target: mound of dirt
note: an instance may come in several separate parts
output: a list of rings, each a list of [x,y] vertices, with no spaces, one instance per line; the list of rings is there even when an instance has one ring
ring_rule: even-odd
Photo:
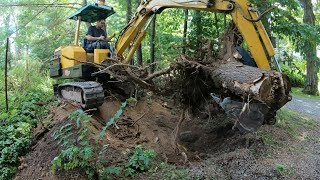
[[[49,127],[46,127],[41,124],[34,130],[34,136],[33,145],[30,150],[30,153],[24,157],[21,157],[20,160],[21,165],[18,167],[19,171],[14,179],[20,180],[27,179],[85,179],[85,174],[80,171],[59,171],[59,173],[54,174],[51,170],[51,162],[54,157],[58,156],[61,150],[58,144],[54,140],[52,136],[54,132],[60,128],[60,126],[66,123],[66,120],[69,113],[76,109],[74,106],[66,104],[60,107],[51,109],[51,112],[49,116],[51,116],[51,121]]]
[[[217,119],[211,119],[207,116],[200,117],[193,117],[190,113],[186,112],[187,116],[178,128],[177,126],[181,118],[182,108],[172,102],[163,100],[159,98],[153,99],[149,97],[140,100],[136,103],[132,103],[127,106],[121,116],[112,127],[108,128],[106,135],[101,141],[96,138],[102,130],[104,126],[120,107],[120,103],[117,99],[113,98],[106,99],[105,103],[92,116],[90,120],[90,135],[98,146],[108,145],[108,155],[105,160],[109,164],[117,164],[125,162],[128,157],[128,153],[133,149],[135,145],[140,144],[146,148],[154,149],[157,154],[157,160],[177,164],[184,164],[188,159],[192,159],[196,160],[194,152],[206,153],[217,148],[216,144],[220,142],[222,137],[229,135],[225,133],[225,129],[229,129],[227,133],[234,134],[229,123],[226,127],[211,129],[222,121],[224,116],[222,115]],[[28,178],[29,179],[36,179],[40,178],[47,179],[80,179],[86,177],[83,173],[75,171],[69,172],[59,171],[54,174],[51,170],[51,160],[58,155],[61,150],[59,146],[52,138],[54,132],[66,123],[67,117],[72,111],[76,110],[76,106],[66,103],[56,108],[52,108],[51,113],[52,118],[49,127],[38,126],[34,133],[35,137],[34,144],[31,148],[31,152],[26,156],[21,158],[20,172],[17,174],[16,179]],[[203,133],[201,127],[207,127]]]
[[[108,145],[107,154],[102,158],[107,165],[123,165],[127,160],[129,154],[137,144],[141,144],[147,149],[154,149],[157,155],[156,161],[162,161],[189,169],[191,176],[195,178],[243,179],[257,178],[264,179],[289,177],[276,171],[276,163],[298,162],[298,158],[303,156],[299,154],[294,158],[288,157],[288,150],[280,149],[270,155],[271,148],[265,145],[262,138],[255,133],[242,135],[238,130],[233,128],[233,123],[211,102],[202,107],[189,109],[181,105],[159,97],[145,97],[137,102],[128,104],[121,116],[113,125],[109,127],[103,139],[97,139],[104,126],[119,109],[121,104],[116,98],[107,98],[102,106],[90,117],[90,136],[95,149],[99,151],[103,145]],[[60,153],[61,149],[57,142],[53,140],[53,133],[66,123],[68,114],[77,109],[74,105],[66,103],[51,109],[51,122],[46,126],[39,125],[34,132],[35,138],[29,154],[21,158],[21,165],[15,179],[86,179],[85,173],[80,170],[67,171],[59,170],[53,173],[51,169],[51,161]],[[273,136],[279,141],[298,146],[296,141],[289,140],[290,136],[282,129],[275,126],[266,126],[261,129]],[[290,177],[319,177],[310,171],[297,165],[296,169],[301,169],[301,172],[308,172],[308,174],[295,174]],[[319,164],[319,155],[314,154],[305,158],[307,165],[311,157],[317,160],[312,164]],[[277,158],[288,159],[279,162]],[[142,178],[148,178],[143,175]]]

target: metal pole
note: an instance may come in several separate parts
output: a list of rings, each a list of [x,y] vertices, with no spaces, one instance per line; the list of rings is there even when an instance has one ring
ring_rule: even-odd
[[[6,106],[6,111],[8,114],[8,90],[7,79],[8,63],[8,54],[9,42],[9,38],[7,37],[6,45],[6,49],[5,64],[5,90]]]

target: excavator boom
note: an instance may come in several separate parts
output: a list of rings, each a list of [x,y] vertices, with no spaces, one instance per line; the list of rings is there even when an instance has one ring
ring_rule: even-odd
[[[142,0],[140,5],[137,9],[135,15],[121,33],[116,45],[116,55],[121,58],[122,58],[124,63],[128,63],[137,48],[143,39],[146,33],[144,27],[150,17],[154,14],[160,13],[164,8],[178,8],[200,10],[214,12],[226,13],[232,16],[233,21],[247,43],[252,56],[259,68],[263,70],[269,70],[270,67],[268,59],[275,54],[272,44],[260,20],[260,18],[249,1],[245,0]],[[128,47],[130,49],[128,54],[125,58],[123,54]]]

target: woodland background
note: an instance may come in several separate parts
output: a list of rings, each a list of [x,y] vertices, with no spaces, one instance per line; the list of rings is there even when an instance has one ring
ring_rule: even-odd
[[[0,50],[0,133],[0,148],[1,152],[0,165],[0,179],[13,176],[19,163],[18,157],[24,154],[31,142],[30,138],[31,130],[48,111],[47,106],[37,106],[35,102],[52,100],[52,86],[53,80],[48,77],[49,62],[55,49],[62,45],[73,44],[76,22],[67,18],[83,4],[95,2],[88,0],[77,1],[72,0],[2,0],[0,3]],[[305,93],[317,95],[319,87],[318,81],[319,73],[319,60],[320,28],[320,3],[316,0],[259,0],[252,3],[262,12],[272,5],[277,7],[263,17],[263,22],[277,52],[276,57],[280,63],[282,69],[289,77],[293,86],[302,88]],[[135,58],[135,63],[142,64],[157,62],[157,69],[167,66],[177,57],[184,53],[190,56],[202,56],[197,53],[210,42],[213,44],[212,53],[216,54],[221,43],[219,38],[227,28],[231,20],[230,15],[179,9],[167,9],[157,16],[155,22],[148,30],[149,32]],[[106,4],[112,6],[117,13],[107,19],[107,28],[108,34],[119,33],[133,15],[140,0],[107,0]],[[5,102],[4,74],[7,38],[9,38],[8,61],[8,73],[9,109],[6,113]],[[87,29],[87,24],[82,23],[80,37],[84,37]]]

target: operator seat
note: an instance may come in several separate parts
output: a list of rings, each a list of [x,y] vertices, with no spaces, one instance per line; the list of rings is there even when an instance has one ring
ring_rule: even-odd
[[[87,39],[85,38],[83,39],[81,44],[83,48],[86,52],[87,53],[94,53],[94,48],[88,48],[88,43],[89,43]],[[108,57],[113,57],[115,50],[114,46],[113,46],[108,43],[108,48],[105,49],[109,49],[110,53],[109,51],[110,55],[109,53]]]
[[[104,45],[105,47],[103,48],[101,43],[103,43],[103,42],[98,40],[93,43],[96,43],[96,48],[92,47],[93,46],[89,47],[89,42],[85,37],[82,41],[82,46],[88,54],[89,53],[93,53],[94,51],[94,49],[110,49],[108,50],[113,51],[109,43],[108,42],[105,44]]]

